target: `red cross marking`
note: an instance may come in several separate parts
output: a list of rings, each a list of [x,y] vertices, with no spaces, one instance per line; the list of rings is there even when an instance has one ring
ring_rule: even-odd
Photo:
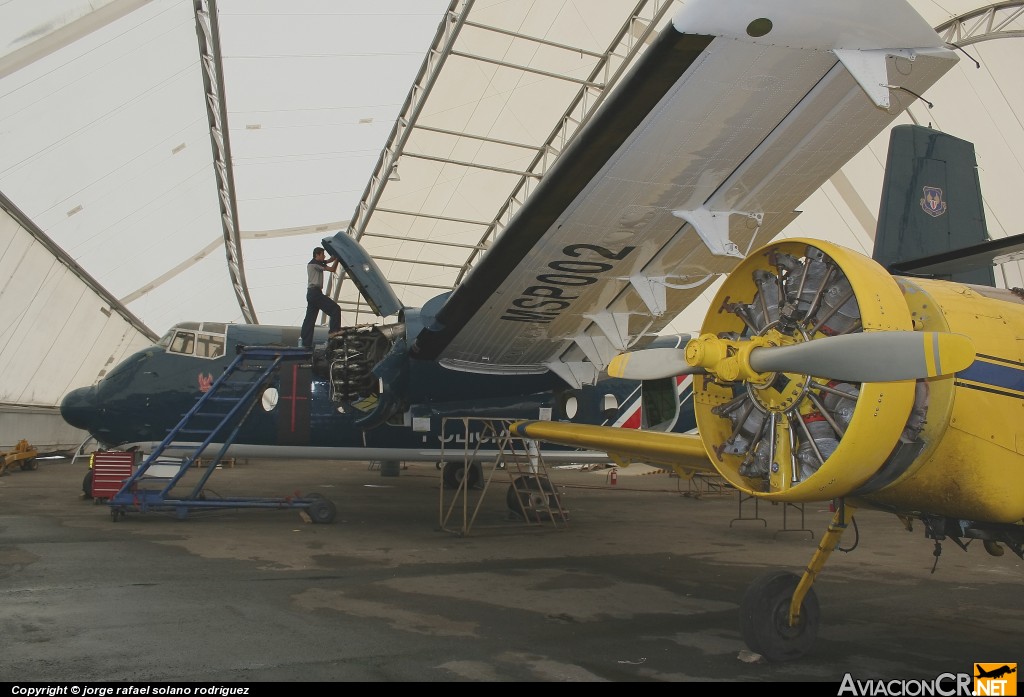
[[[291,421],[291,432],[294,433],[296,429],[296,413],[297,401],[301,400],[306,401],[310,398],[297,394],[298,383],[297,374],[299,365],[292,365],[292,389],[290,395],[282,396],[282,400],[287,401],[291,403],[291,413],[290,417]]]

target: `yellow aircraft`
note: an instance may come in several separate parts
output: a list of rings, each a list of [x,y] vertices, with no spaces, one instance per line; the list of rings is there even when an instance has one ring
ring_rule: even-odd
[[[824,240],[790,239],[769,244],[747,256],[726,279],[709,308],[700,335],[679,349],[649,349],[620,354],[608,367],[609,375],[645,379],[692,373],[698,436],[540,421],[518,422],[512,429],[522,437],[606,451],[617,463],[644,462],[671,466],[684,477],[699,471],[716,471],[741,493],[775,502],[833,502],[836,514],[802,575],[780,570],[765,574],[751,584],[740,606],[742,636],[750,648],[770,660],[792,660],[805,654],[814,644],[821,616],[812,585],[860,507],[894,512],[909,530],[916,519],[936,545],[947,538],[964,549],[977,538],[991,555],[1002,555],[1005,547],[1024,557],[1024,389],[1024,289],[1002,290],[985,280],[995,258],[1020,250],[1022,236],[946,249],[952,210],[973,210],[963,227],[985,228],[971,145],[927,128],[905,126],[893,130],[874,259]],[[898,134],[917,164],[892,172]],[[935,147],[970,145],[970,159],[962,170],[957,155],[936,156]],[[907,251],[927,254],[907,262]]]

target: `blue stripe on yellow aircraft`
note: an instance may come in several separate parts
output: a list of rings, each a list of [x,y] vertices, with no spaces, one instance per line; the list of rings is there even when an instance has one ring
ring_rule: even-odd
[[[1010,397],[1024,398],[1024,364],[992,356],[978,354],[974,363],[967,368],[957,373],[957,384],[967,388],[984,389]]]

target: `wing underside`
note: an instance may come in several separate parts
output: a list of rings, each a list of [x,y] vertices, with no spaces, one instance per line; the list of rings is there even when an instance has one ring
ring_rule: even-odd
[[[708,457],[699,435],[684,434],[546,421],[515,422],[511,428],[512,432],[523,437],[548,442],[606,452],[620,466],[636,463],[670,466],[681,476],[689,476],[698,472],[716,472]]]
[[[957,61],[918,16],[906,17],[908,46],[888,46],[900,36],[899,26],[852,38],[817,25],[801,45],[798,27],[775,41],[721,33],[697,11],[707,3],[691,3],[663,32],[547,174],[504,231],[415,342],[414,354],[456,369],[495,373],[555,371],[572,386],[592,382],[616,354],[659,332],[749,250],[772,239],[797,216],[797,207]],[[824,21],[843,25],[842,10],[833,8]],[[872,80],[899,88],[868,92]],[[707,33],[688,33],[688,21]],[[934,40],[921,46],[929,31]]]

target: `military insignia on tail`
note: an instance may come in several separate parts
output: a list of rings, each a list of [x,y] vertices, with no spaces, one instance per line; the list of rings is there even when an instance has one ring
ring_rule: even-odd
[[[925,213],[934,217],[939,217],[945,213],[947,209],[947,203],[943,198],[943,192],[941,188],[936,187],[924,186],[923,191],[924,195],[920,202],[921,207]]]

